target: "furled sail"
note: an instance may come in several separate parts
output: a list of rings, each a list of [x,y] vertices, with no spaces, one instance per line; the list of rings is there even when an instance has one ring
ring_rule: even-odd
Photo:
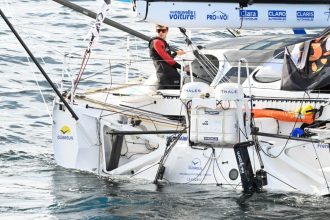
[[[100,0],[100,4],[98,12],[96,18],[95,22],[89,31],[87,35],[87,37],[90,41],[89,43],[88,50],[89,50],[94,42],[97,42],[98,38],[99,38],[100,30],[101,25],[106,17],[109,10],[109,5],[110,7],[111,0]]]
[[[261,0],[224,0],[218,1],[214,0],[208,1],[184,0],[173,1],[159,0],[133,0],[133,9],[136,16],[143,20],[151,22],[175,27],[198,28],[237,28],[241,27],[246,28],[286,28],[328,27],[330,23],[330,4],[329,0],[279,0],[275,1]]]
[[[281,89],[286,90],[292,90],[301,91],[317,89],[325,89],[329,90],[330,80],[330,27],[321,34],[316,38],[297,44],[293,46],[286,48],[286,52],[284,60],[282,78]]]
[[[100,0],[100,4],[98,12],[96,18],[95,22],[90,30],[87,35],[88,40],[89,38],[89,43],[87,49],[86,47],[85,53],[83,57],[79,72],[75,80],[74,79],[74,84],[72,88],[68,97],[73,97],[75,93],[84,71],[89,59],[91,52],[91,48],[94,43],[98,40],[100,32],[100,29],[101,25],[106,17],[109,10],[109,6],[111,2],[111,0]]]

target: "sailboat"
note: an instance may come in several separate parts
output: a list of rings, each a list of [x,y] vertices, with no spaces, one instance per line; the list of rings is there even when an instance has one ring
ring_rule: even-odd
[[[202,49],[194,46],[183,28],[180,29],[195,52],[196,59],[190,64],[198,77],[189,76],[190,81],[182,85],[180,90],[155,91],[151,89],[140,91],[138,85],[128,85],[116,88],[98,88],[78,95],[73,89],[55,99],[53,111],[53,143],[56,162],[63,167],[88,171],[107,176],[125,176],[131,178],[139,178],[158,183],[205,184],[215,184],[249,193],[262,190],[299,192],[308,194],[329,195],[329,127],[329,94],[326,89],[327,85],[318,81],[327,79],[328,70],[329,30],[316,36],[291,37],[285,36],[263,36],[232,39],[207,45]],[[326,1],[280,1],[272,5],[267,1],[242,1],[200,1],[133,1],[133,8],[142,19],[174,26],[189,27],[226,27],[230,28],[255,27],[328,27],[327,15],[329,9]],[[97,21],[98,26],[103,20],[105,9]],[[206,13],[199,12],[206,7],[210,7]],[[209,77],[207,82],[199,79]],[[316,53],[311,59],[311,50]],[[151,79],[142,84],[147,86]],[[313,2],[313,11],[309,8]]]
[[[305,77],[296,83],[292,75],[293,68],[299,72],[308,70],[300,67],[308,65],[308,50],[314,49],[317,40],[322,38],[325,50],[321,53],[328,53],[328,38],[330,33],[326,32],[318,36],[294,37],[275,37],[243,38],[227,40],[230,45],[242,45],[240,50],[223,52],[226,41],[205,46],[196,59],[198,75],[211,78],[212,82],[208,83],[192,79],[178,90],[139,92],[136,85],[111,90],[101,89],[74,96],[74,105],[71,105],[80,118],[77,123],[60,101],[55,102],[54,109],[53,141],[56,161],[61,166],[95,172],[102,175],[122,175],[134,178],[140,178],[158,183],[166,182],[188,184],[214,184],[250,192],[262,190],[278,191],[290,191],[323,195],[330,195],[329,182],[329,146],[327,142],[327,112],[329,95],[323,87],[314,83],[306,87],[297,88],[291,86],[309,79]],[[311,26],[324,27],[328,25],[326,13],[329,8],[321,1],[313,13],[306,13],[311,1],[303,1],[308,5],[302,5],[300,9],[285,12],[285,20],[270,20],[272,10],[268,9],[268,23],[278,27],[286,26],[303,27],[305,23],[298,23],[299,12],[305,11]],[[166,2],[151,1],[145,19],[170,24],[163,20],[152,20],[150,9],[153,4],[169,4]],[[191,26],[188,20],[182,19],[173,25],[193,27],[198,27],[198,22]],[[246,25],[246,14],[236,12],[238,21]],[[265,2],[261,8],[253,8],[262,18],[262,7],[271,7]],[[139,11],[139,5],[145,1],[136,1],[135,10]],[[230,59],[230,55],[238,58],[236,64]],[[289,22],[292,17],[294,13],[296,25]],[[287,4],[279,3],[278,8],[286,8]],[[265,24],[263,19],[259,21],[256,26]],[[237,27],[237,23],[232,25],[224,24],[224,26]],[[236,5],[236,9],[245,5],[230,3]],[[192,6],[199,3],[188,2]],[[178,11],[181,9],[174,8],[169,10]],[[182,7],[179,2],[174,5]],[[294,58],[300,54],[300,58]]]

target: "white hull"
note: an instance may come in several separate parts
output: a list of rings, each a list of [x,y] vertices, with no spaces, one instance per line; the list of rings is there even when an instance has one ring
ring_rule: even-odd
[[[137,138],[125,136],[127,143],[123,145],[118,165],[115,169],[108,170],[110,153],[111,149],[107,141],[110,137],[105,132],[113,129],[119,131],[135,131],[148,130],[155,130],[154,125],[146,121],[142,122],[143,127],[134,127],[121,122],[122,116],[117,114],[99,119],[102,110],[90,108],[94,105],[91,102],[88,109],[83,101],[82,104],[72,106],[80,118],[77,123],[70,115],[68,111],[61,110],[57,102],[54,107],[54,119],[53,132],[54,150],[56,162],[63,167],[89,171],[100,175],[121,176],[142,179],[149,181],[155,181],[160,161],[164,154],[166,147],[166,139],[164,135],[141,135]],[[330,178],[330,158],[328,145],[313,143],[307,143],[299,141],[288,141],[274,138],[260,137],[261,146],[266,154],[261,152],[264,168],[268,173],[268,183],[263,189],[271,191],[288,191],[324,195],[329,194],[326,179]],[[215,147],[213,152],[211,147],[203,149],[203,145],[192,147],[188,146],[185,135],[183,135],[166,157],[164,164],[165,170],[162,179],[172,183],[191,184],[217,184],[237,190],[241,190],[241,181],[236,160],[232,146]],[[262,132],[279,133],[287,133],[292,127],[292,123],[282,122],[278,125],[272,119],[257,119],[256,123]],[[261,169],[254,147],[249,147],[249,152],[254,171]],[[171,129],[173,127],[156,125],[159,130]],[[129,144],[129,140],[139,141],[141,145]],[[230,172],[238,174],[235,178],[230,179]],[[273,159],[268,156],[280,155]],[[292,108],[292,103],[285,106]],[[66,127],[70,127],[69,131],[65,132]],[[124,154],[131,151],[130,155]],[[279,126],[280,131],[276,130]]]
[[[271,191],[290,191],[310,194],[329,195],[330,162],[329,145],[321,142],[330,138],[328,130],[323,130],[323,136],[313,136],[306,140],[291,140],[293,129],[302,127],[303,123],[298,121],[289,122],[268,117],[250,119],[242,116],[250,115],[251,108],[260,109],[270,108],[290,112],[307,105],[311,105],[316,109],[323,107],[322,115],[316,119],[321,122],[330,119],[329,93],[321,93],[289,92],[280,90],[280,73],[278,69],[279,62],[274,62],[274,66],[269,65],[250,75],[250,83],[247,79],[243,84],[245,94],[254,96],[253,100],[243,97],[243,90],[240,85],[231,83],[227,88],[225,82],[214,88],[204,83],[190,83],[180,91],[148,91],[137,86],[128,86],[122,89],[102,90],[89,91],[82,96],[75,96],[75,104],[71,106],[80,119],[76,122],[62,104],[55,102],[53,113],[53,137],[55,158],[58,164],[64,167],[93,172],[99,175],[120,176],[143,179],[149,181],[161,181],[185,184],[217,184],[237,190],[242,190],[242,181],[239,174],[242,168],[238,164],[233,147],[235,144],[251,140],[251,127],[258,127],[260,132],[274,135],[270,137],[260,135],[255,142],[259,143],[261,151],[257,151],[254,145],[247,148],[254,174],[262,168],[267,174],[267,184],[262,188]],[[166,141],[171,134],[146,134],[142,132],[182,130],[186,127],[190,127],[189,134],[183,133],[179,140]],[[218,75],[235,67],[232,62],[222,61],[226,63],[218,71]],[[219,60],[224,59],[219,51],[212,52],[210,48],[210,53],[214,54]],[[124,134],[119,132],[140,132],[140,134]],[[272,82],[263,83],[256,79],[268,80]],[[259,152],[264,166],[257,157]],[[319,142],[311,144],[311,138]],[[178,121],[184,117],[185,121]]]

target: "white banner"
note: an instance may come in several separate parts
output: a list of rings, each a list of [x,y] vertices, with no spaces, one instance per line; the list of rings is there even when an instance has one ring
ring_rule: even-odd
[[[143,20],[173,27],[198,28],[287,28],[306,28],[311,27],[322,28],[330,26],[330,13],[329,4],[277,4],[279,3],[268,4],[256,3],[239,10],[239,3],[219,3],[221,2],[211,3],[202,1],[198,2],[194,1],[188,2],[154,1],[140,0],[136,2],[136,8],[135,15]]]

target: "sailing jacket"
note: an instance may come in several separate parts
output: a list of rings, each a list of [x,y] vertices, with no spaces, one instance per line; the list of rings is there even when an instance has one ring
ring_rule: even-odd
[[[153,60],[160,86],[159,89],[176,89],[179,84],[180,78],[180,76],[176,68],[180,69],[181,67],[182,66],[173,59],[176,55],[176,53],[171,53],[170,48],[167,42],[164,40],[158,37],[153,37],[149,42],[149,48],[150,56]]]

